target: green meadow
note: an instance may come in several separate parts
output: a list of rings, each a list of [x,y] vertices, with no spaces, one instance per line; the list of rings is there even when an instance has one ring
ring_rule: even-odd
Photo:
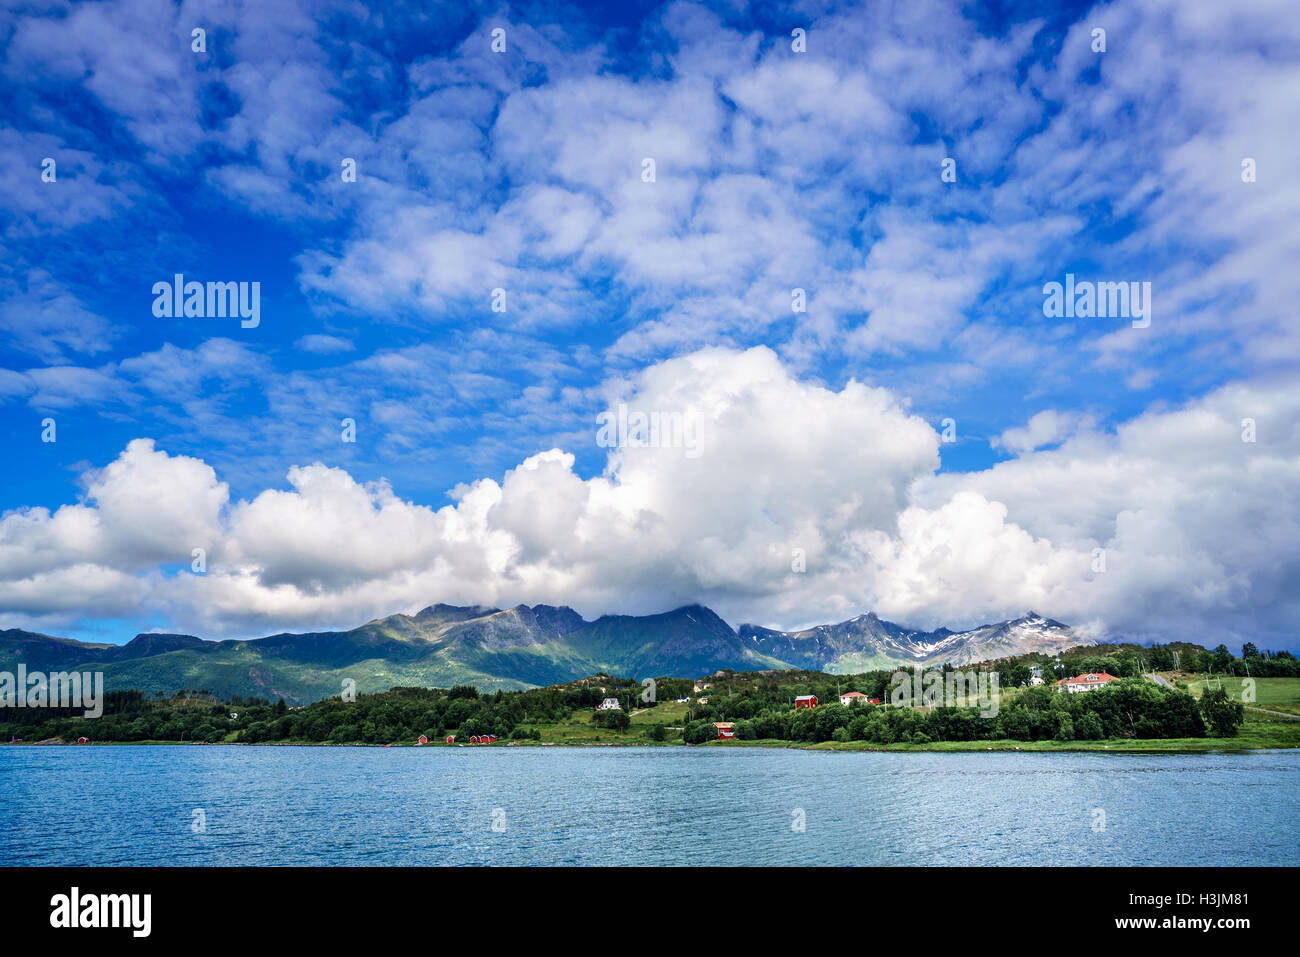
[[[1267,709],[1300,716],[1300,678],[1262,678],[1248,679],[1240,677],[1207,678],[1200,676],[1187,679],[1188,690],[1198,698],[1203,694],[1207,686],[1213,689],[1221,686],[1233,700],[1242,701],[1248,708]],[[1253,701],[1242,697],[1250,687],[1247,681],[1254,681]]]

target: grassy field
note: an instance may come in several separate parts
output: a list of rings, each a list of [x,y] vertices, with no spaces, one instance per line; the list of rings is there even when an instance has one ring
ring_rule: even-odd
[[[1255,678],[1254,702],[1244,702],[1249,706],[1300,715],[1300,678]],[[1216,688],[1220,684],[1233,700],[1241,700],[1246,679],[1225,677],[1209,679],[1209,687]],[[1205,676],[1189,676],[1186,679],[1190,692],[1199,698],[1205,690],[1207,682]]]
[[[688,703],[662,702],[655,707],[633,712],[630,720],[634,728],[652,724],[666,724],[671,726],[680,727],[685,725]]]
[[[530,722],[526,727],[539,731],[543,742],[571,745],[615,744],[630,745],[643,745],[682,744],[679,731],[668,731],[666,740],[657,742],[650,738],[651,728],[658,724],[680,729],[685,723],[687,705],[668,701],[652,708],[633,711],[630,716],[630,728],[622,732],[596,727],[592,722],[593,712],[589,709],[577,709],[564,721],[539,724]],[[540,742],[523,742],[534,745]]]

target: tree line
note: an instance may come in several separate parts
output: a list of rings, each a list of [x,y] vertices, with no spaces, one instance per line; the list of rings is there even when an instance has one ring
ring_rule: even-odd
[[[879,744],[1010,740],[1019,741],[1092,741],[1117,738],[1134,739],[1232,737],[1244,719],[1244,708],[1220,688],[1206,693],[1199,702],[1183,689],[1163,688],[1142,678],[1127,678],[1083,694],[1066,694],[1047,686],[1029,687],[1000,704],[996,714],[984,714],[976,707],[889,707],[889,703],[845,706],[836,701],[809,709],[768,708],[757,711],[751,702],[729,698],[713,699],[685,725],[684,740],[695,745],[716,739],[715,721],[731,721],[738,740],[774,739],[794,742],[863,741]]]

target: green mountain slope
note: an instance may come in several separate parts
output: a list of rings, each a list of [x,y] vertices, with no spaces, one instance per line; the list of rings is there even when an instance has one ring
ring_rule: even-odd
[[[339,694],[346,679],[354,681],[358,693],[379,692],[395,686],[447,687],[471,683],[483,691],[516,690],[561,683],[600,673],[636,678],[659,676],[694,678],[720,670],[804,669],[851,674],[873,668],[981,660],[1015,651],[1042,650],[1087,643],[1062,624],[1034,615],[961,633],[912,631],[870,615],[798,632],[782,632],[745,624],[737,632],[711,610],[697,604],[649,616],[605,616],[589,623],[571,608],[542,605],[501,609],[438,604],[411,615],[392,615],[347,631],[280,634],[249,640],[208,641],[189,635],[141,634],[123,646],[85,643],[18,630],[0,631],[0,670],[15,671],[21,662],[31,671],[104,671],[106,689],[171,694],[182,689],[206,690],[221,696],[284,698],[291,703],[304,703]]]
[[[618,616],[587,623],[569,607],[523,606],[507,609],[434,605],[413,616],[395,614],[348,631],[274,635],[246,641],[207,641],[191,636],[140,635],[124,646],[88,644],[20,631],[0,632],[0,669],[14,670],[21,661],[31,670],[103,670],[108,690],[138,689],[148,694],[198,688],[224,696],[283,697],[293,704],[339,694],[345,678],[354,680],[359,694],[405,685],[447,687],[472,683],[482,690],[515,690],[558,683],[601,672],[641,677],[665,674],[687,677],[724,667],[780,667],[779,661],[744,650],[734,632],[714,613],[698,606],[644,618]]]

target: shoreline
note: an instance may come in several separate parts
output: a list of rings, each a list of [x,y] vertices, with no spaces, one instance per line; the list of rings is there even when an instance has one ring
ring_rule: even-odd
[[[1300,744],[1256,744],[1246,743],[1230,744],[1221,739],[1150,739],[1141,742],[1126,740],[1108,744],[1097,742],[1086,746],[1076,742],[937,742],[918,745],[901,743],[889,745],[867,742],[792,742],[770,739],[758,741],[713,741],[695,745],[672,742],[659,743],[642,741],[616,742],[499,742],[495,744],[397,743],[390,744],[313,742],[203,742],[158,740],[90,742],[84,745],[36,742],[7,742],[3,746],[27,748],[92,747],[173,747],[439,749],[460,748],[478,750],[512,748],[617,748],[621,749],[702,748],[715,750],[732,749],[770,749],[824,752],[912,754],[916,753],[979,754],[1008,753],[1039,754],[1062,753],[1137,754],[1241,753],[1297,750]]]

